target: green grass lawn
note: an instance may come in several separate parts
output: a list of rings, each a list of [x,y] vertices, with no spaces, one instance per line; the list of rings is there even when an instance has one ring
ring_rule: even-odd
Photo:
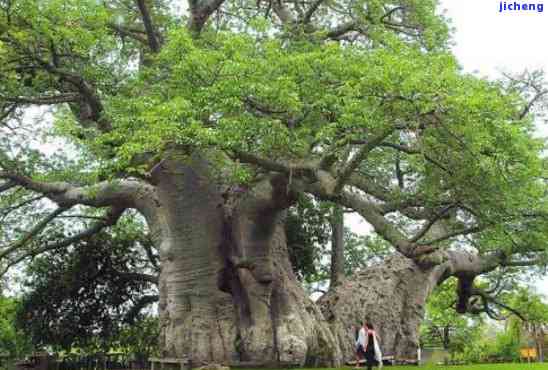
[[[391,370],[411,370],[415,369],[448,370],[530,370],[548,370],[548,363],[535,363],[531,364],[525,363],[509,363],[505,364],[492,364],[470,365],[455,366],[437,365],[422,366],[418,367],[414,366],[386,366],[382,369]],[[343,368],[346,370],[353,370],[353,368]]]
[[[525,363],[490,364],[453,366],[440,365],[416,366],[387,366],[383,367],[383,370],[411,370],[415,369],[434,370],[548,370],[548,362],[539,364],[535,363],[531,364]],[[345,367],[337,369],[337,370],[354,370],[354,367]],[[336,369],[301,369],[304,370],[336,370]],[[360,367],[361,370],[366,368]],[[373,369],[378,370],[378,367]]]

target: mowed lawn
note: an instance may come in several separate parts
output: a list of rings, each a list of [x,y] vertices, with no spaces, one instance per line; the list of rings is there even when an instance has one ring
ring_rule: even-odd
[[[491,364],[471,365],[445,366],[446,365],[412,366],[384,366],[382,370],[411,370],[415,369],[434,370],[548,370],[548,362],[546,363],[531,363],[533,364],[524,363]],[[345,367],[339,369],[346,370],[354,370],[354,367]],[[304,370],[337,370],[335,369],[301,369]],[[366,368],[360,367],[361,370]],[[378,370],[378,367],[373,369]]]
[[[421,369],[425,369],[454,370],[528,370],[526,369],[535,370],[548,370],[548,363],[537,363],[533,364],[523,363],[508,363],[506,364],[489,364],[473,365],[451,366],[447,366],[441,365],[437,366],[433,365],[429,366],[415,367]],[[401,370],[405,369],[410,370],[409,366],[404,367],[402,366],[395,366],[393,367],[386,367],[386,369]]]
[[[443,365],[415,366],[387,366],[383,367],[383,370],[411,370],[415,369],[434,370],[548,370],[548,363],[509,363],[505,364],[491,364],[469,365],[447,366]],[[345,370],[353,370],[353,368],[345,368]]]

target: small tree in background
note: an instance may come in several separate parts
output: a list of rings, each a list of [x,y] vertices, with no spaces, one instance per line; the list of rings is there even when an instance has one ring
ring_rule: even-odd
[[[140,368],[146,368],[148,358],[158,353],[158,343],[159,327],[158,318],[148,316],[136,321],[131,325],[125,326],[121,331],[118,337],[118,342],[121,349],[126,353],[132,355],[137,367]]]
[[[515,324],[520,332],[522,340],[522,345],[531,346],[536,349],[538,362],[543,362],[545,357],[544,349],[545,343],[545,336],[548,332],[548,304],[545,303],[546,297],[539,294],[530,288],[524,287],[520,287],[516,292],[509,297],[510,304],[520,312],[523,317],[519,320]]]
[[[0,295],[0,355],[5,354],[13,358],[20,357],[28,353],[31,349],[31,345],[24,334],[15,326],[15,316],[20,303],[16,299],[4,297],[5,296]]]
[[[69,350],[74,347],[96,351],[107,351],[116,344],[123,330],[144,318],[143,310],[158,300],[157,286],[156,256],[151,250],[151,241],[140,230],[131,219],[121,220],[112,233],[101,232],[78,242],[63,255],[54,251],[40,255],[28,266],[26,278],[22,283],[26,292],[22,295],[16,318],[18,326],[36,347],[51,346],[55,349]]]
[[[473,361],[480,356],[475,353],[479,340],[481,337],[480,333],[484,325],[484,318],[481,316],[463,315],[459,314],[455,311],[455,304],[457,300],[456,289],[457,279],[449,279],[443,284],[437,287],[429,298],[427,303],[425,320],[421,326],[421,342],[424,347],[437,346],[442,347],[449,352],[452,359],[461,358],[465,358],[466,360]]]

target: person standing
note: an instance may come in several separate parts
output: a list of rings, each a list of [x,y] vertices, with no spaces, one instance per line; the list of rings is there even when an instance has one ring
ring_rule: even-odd
[[[379,366],[380,369],[383,365],[382,360],[382,355],[379,344],[379,338],[373,326],[370,321],[366,321],[364,328],[364,339],[365,345],[364,347],[365,351],[364,355],[366,362],[367,370],[372,370],[373,366]]]
[[[358,368],[360,363],[360,359],[365,359],[365,352],[367,333],[367,329],[365,326],[364,322],[363,322],[356,328],[355,332],[356,348],[356,361],[355,368]]]

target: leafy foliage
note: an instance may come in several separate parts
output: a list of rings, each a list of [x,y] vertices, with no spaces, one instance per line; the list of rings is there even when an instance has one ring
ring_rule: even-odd
[[[296,206],[291,209],[288,214],[285,225],[288,249],[292,266],[299,279],[310,283],[311,282],[325,279],[325,277],[321,272],[321,265],[325,263],[325,259],[327,251],[327,244],[330,238],[329,217],[329,207],[322,204],[316,204],[308,197],[301,197]]]
[[[114,233],[99,233],[88,239],[78,242],[67,253],[61,254],[55,252],[45,254],[35,259],[28,269],[28,276],[23,284],[27,292],[23,297],[17,315],[17,323],[31,339],[35,345],[52,345],[58,348],[69,349],[73,346],[107,349],[117,337],[124,324],[131,324],[141,316],[139,302],[148,295],[155,294],[150,282],[136,279],[134,273],[153,269],[143,250],[143,243],[150,247],[151,242],[127,225],[125,229],[121,224]]]
[[[548,305],[543,302],[543,297],[535,293],[533,289],[522,284],[515,283],[502,287],[495,298],[507,307],[511,307],[512,312],[502,306],[501,311],[505,316],[505,320],[500,323],[488,320],[484,315],[460,315],[455,312],[454,307],[456,300],[456,278],[451,278],[435,290],[428,300],[426,317],[421,327],[421,341],[424,346],[442,346],[450,352],[452,358],[463,360],[467,362],[514,361],[519,360],[519,352],[520,348],[531,346],[541,332],[533,329],[540,329],[548,320],[546,314]],[[488,291],[488,281],[484,279],[477,285]],[[517,311],[526,321],[516,315]]]
[[[289,255],[294,270],[300,280],[308,284],[323,282],[327,282],[330,278],[331,239],[332,227],[330,220],[332,214],[333,204],[314,202],[310,197],[301,197],[296,206],[289,210],[285,225]],[[345,226],[343,242],[344,272],[346,276],[350,276],[354,273],[382,260],[394,252],[392,247],[378,236],[372,235],[358,235],[349,228]]]
[[[457,353],[462,353],[466,352],[473,342],[481,337],[481,332],[484,320],[480,317],[474,317],[458,314],[455,310],[454,306],[456,301],[456,279],[452,278],[436,288],[432,295],[428,298],[426,310],[426,317],[421,328],[421,343],[425,346],[440,346],[449,351],[453,358]]]
[[[522,314],[529,323],[546,324],[548,323],[548,305],[545,301],[546,297],[535,292],[533,288],[521,286],[515,291],[507,295],[506,300],[510,306]]]
[[[19,329],[15,325],[15,316],[20,302],[12,298],[8,298],[0,295],[0,354],[9,356],[15,358],[28,353],[31,348],[30,343]]]
[[[157,350],[159,331],[160,327],[157,317],[148,316],[135,321],[130,325],[125,326],[120,332],[117,339],[117,344],[126,351],[134,356],[139,365],[143,367],[147,365],[148,358],[157,354]]]
[[[311,14],[313,23],[288,28],[281,16],[271,17],[260,1],[251,12],[244,1],[223,5],[222,16],[199,36],[181,25],[185,19],[169,11],[169,3],[156,1],[150,9],[163,43],[159,53],[148,53],[142,41],[146,32],[128,31],[141,21],[122,2],[105,5],[83,0],[24,1],[16,5],[4,4],[0,26],[7,33],[0,46],[3,69],[2,94],[7,103],[60,105],[54,112],[58,135],[73,142],[95,166],[75,166],[71,179],[83,174],[90,181],[122,174],[146,177],[149,170],[176,147],[187,153],[206,151],[217,165],[224,181],[249,184],[263,169],[242,162],[236,153],[242,152],[278,160],[304,161],[325,152],[334,155],[333,163],[344,163],[356,145],[385,132],[387,145],[378,145],[356,169],[356,174],[370,180],[394,201],[420,198],[423,207],[450,204],[459,209],[459,221],[453,228],[477,225],[487,229],[474,241],[482,252],[510,244],[508,234],[521,234],[513,239],[519,246],[545,244],[545,221],[521,219],[523,208],[544,212],[543,185],[538,182],[544,171],[540,154],[544,144],[532,138],[531,116],[521,114],[529,103],[520,96],[519,86],[487,81],[463,73],[447,48],[448,32],[444,19],[435,13],[436,1],[338,1]],[[366,38],[347,45],[324,34],[334,19],[342,23],[351,18],[355,31]],[[29,174],[54,181],[55,175],[35,163]],[[394,164],[397,160],[404,173],[403,188],[394,188]],[[13,160],[13,152],[5,150],[7,158]]]
[[[350,228],[345,228],[344,247],[344,257],[345,275],[350,276],[357,271],[362,270],[372,265],[379,264],[387,257],[394,253],[393,247],[383,239],[374,234],[370,235],[360,235],[353,233]]]

